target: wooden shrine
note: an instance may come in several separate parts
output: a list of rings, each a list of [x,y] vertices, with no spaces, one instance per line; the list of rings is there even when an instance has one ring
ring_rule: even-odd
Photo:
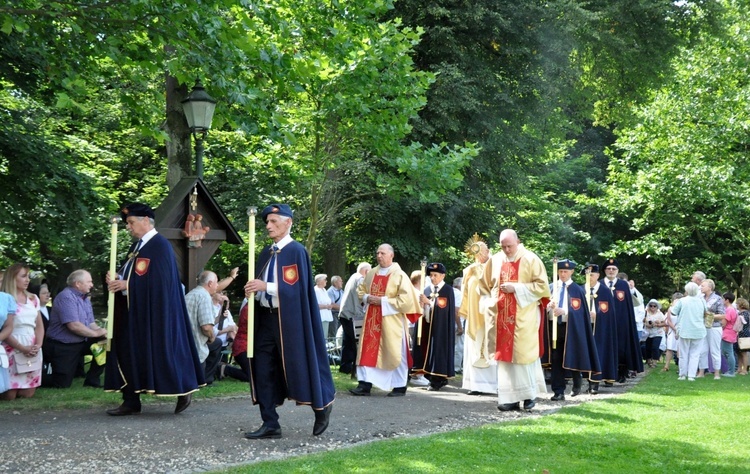
[[[201,179],[197,177],[186,177],[181,179],[155,211],[155,225],[158,232],[168,239],[174,250],[181,279],[187,292],[196,286],[197,277],[222,242],[226,241],[231,244],[242,245],[243,241],[234,227],[210,193]]]

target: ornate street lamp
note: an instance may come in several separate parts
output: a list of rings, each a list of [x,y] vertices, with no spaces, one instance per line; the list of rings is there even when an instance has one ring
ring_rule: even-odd
[[[196,82],[187,98],[182,101],[184,112],[189,126],[195,140],[195,147],[196,173],[199,178],[203,178],[203,153],[204,151],[203,142],[210,128],[216,105],[216,100],[209,96],[198,78]]]

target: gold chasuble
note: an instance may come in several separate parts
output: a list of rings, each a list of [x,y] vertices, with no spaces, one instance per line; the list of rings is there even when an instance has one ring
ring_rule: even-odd
[[[484,305],[489,321],[494,321],[495,329],[488,332],[488,350],[494,353],[496,360],[516,364],[529,364],[539,359],[544,347],[540,344],[543,312],[546,300],[550,295],[545,267],[539,257],[519,245],[516,254],[509,259],[502,251],[495,254],[486,264],[483,278],[479,286],[483,295],[489,295],[490,306]],[[501,292],[499,288],[504,283],[513,283],[515,290],[512,294]]]
[[[383,307],[379,305],[367,305],[360,342],[358,348],[357,365],[364,367],[374,367],[385,370],[394,370],[400,365],[402,360],[404,339],[408,333],[407,315],[421,314],[415,291],[408,276],[401,270],[399,264],[393,263],[387,270],[386,275],[378,275],[382,267],[378,266],[368,273],[358,288],[360,302],[365,294],[382,297],[387,300],[389,306],[398,313],[392,314],[383,314]]]
[[[469,354],[472,365],[479,367],[488,367],[487,361],[489,358],[489,353],[487,350],[487,325],[485,322],[485,316],[480,310],[480,295],[478,287],[484,271],[484,264],[476,262],[464,269],[463,273],[462,294],[462,304],[457,314],[467,320],[466,327],[466,335],[477,343],[472,345],[473,353]],[[494,334],[491,340],[495,340]]]

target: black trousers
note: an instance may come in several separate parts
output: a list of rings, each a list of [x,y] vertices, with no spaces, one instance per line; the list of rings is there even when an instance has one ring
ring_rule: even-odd
[[[217,338],[211,343],[207,344],[209,350],[209,354],[203,364],[206,383],[213,383],[216,372],[220,364],[222,356],[222,341]]]
[[[42,385],[46,387],[63,388],[69,388],[85,355],[93,355],[90,348],[94,341],[85,341],[77,343],[65,343],[46,338],[43,349],[44,355],[51,365],[51,374],[42,373]],[[89,385],[100,386],[100,377],[104,370],[104,366],[99,366],[93,357],[87,374],[84,382]]]
[[[234,360],[239,366],[239,368],[229,365],[225,366],[224,371],[225,377],[231,377],[244,382],[249,382],[250,376],[250,369],[249,360],[246,352],[244,352],[234,356]]]
[[[254,353],[252,364],[253,384],[255,392],[255,398],[259,406],[262,420],[264,425],[272,429],[280,428],[279,419],[276,407],[282,405],[287,395],[287,388],[282,367],[280,330],[277,310],[270,311],[266,307],[258,312],[256,320],[257,324]]]
[[[354,370],[354,366],[356,362],[357,350],[357,345],[353,321],[351,319],[339,318],[340,323],[343,330],[343,334],[341,356],[340,366],[339,371],[343,373],[349,374]]]
[[[565,370],[563,367],[564,350],[566,342],[566,323],[558,323],[558,337],[556,345],[557,348],[551,350],[551,388],[555,394],[564,394],[567,386],[567,382],[565,376]],[[582,375],[580,371],[569,371],[572,375],[573,385],[574,388],[581,388],[582,382]],[[550,322],[550,335],[552,332]]]

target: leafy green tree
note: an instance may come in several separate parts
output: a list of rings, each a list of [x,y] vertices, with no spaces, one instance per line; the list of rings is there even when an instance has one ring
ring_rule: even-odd
[[[750,92],[746,75],[750,53],[746,39],[750,31],[745,2],[723,1],[724,14],[718,19],[722,34],[701,34],[694,46],[684,49],[672,64],[675,73],[670,83],[654,93],[650,102],[636,109],[637,123],[620,131],[616,151],[612,157],[608,193],[612,215],[628,217],[633,233],[618,242],[617,249],[624,253],[644,255],[660,263],[677,290],[698,268],[732,289],[739,289],[744,296],[750,295],[750,261],[748,257],[748,200],[747,185],[750,169],[747,163]]]

